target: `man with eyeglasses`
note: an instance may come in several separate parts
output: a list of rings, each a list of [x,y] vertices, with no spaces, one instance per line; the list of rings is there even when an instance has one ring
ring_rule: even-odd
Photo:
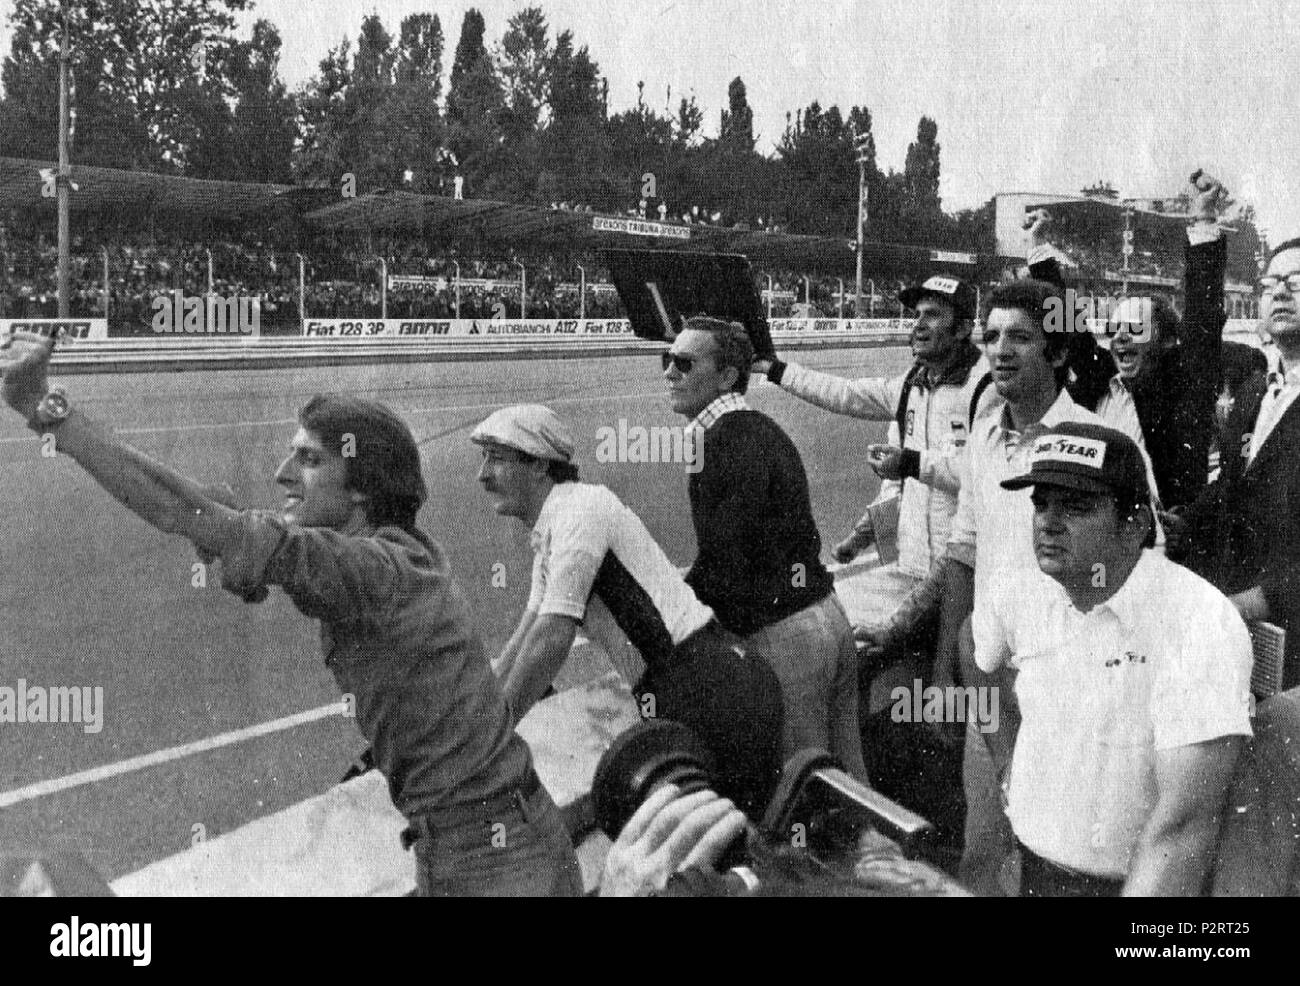
[[[1260,284],[1262,325],[1277,345],[1281,367],[1238,399],[1228,419],[1219,478],[1191,505],[1170,546],[1170,556],[1182,561],[1226,593],[1246,620],[1267,620],[1287,631],[1283,688],[1300,685],[1300,412],[1295,401],[1300,392],[1300,238],[1286,240],[1272,252]]]
[[[1207,582],[1152,551],[1154,524],[1144,458],[1129,436],[1096,424],[1062,423],[1034,439],[1027,472],[1000,483],[1008,491],[1032,490],[1032,549],[1038,564],[1000,578],[973,619],[975,661],[985,673],[1013,666],[1020,721],[1007,788],[1007,812],[1021,852],[1021,896],[1198,896],[1213,864],[1227,788],[1249,727],[1250,640],[1244,624],[1226,597]]]
[[[1215,432],[1215,406],[1222,374],[1221,339],[1226,319],[1224,312],[1224,282],[1227,252],[1223,228],[1216,220],[1228,194],[1219,181],[1199,170],[1190,177],[1194,221],[1187,229],[1184,282],[1185,312],[1181,322],[1170,304],[1160,297],[1123,297],[1107,315],[1107,334],[1113,339],[1105,368],[1110,378],[1093,381],[1088,396],[1073,390],[1074,396],[1113,426],[1128,429],[1135,415],[1140,427],[1140,446],[1149,453],[1165,510],[1181,508],[1192,502],[1207,484],[1209,451]],[[1051,221],[1044,209],[1027,216],[1030,247],[1028,258],[1031,277],[1054,283],[1064,283],[1046,235]],[[1085,336],[1071,341],[1092,344]]]
[[[712,608],[723,625],[765,656],[780,680],[785,707],[784,756],[812,746],[825,749],[838,758],[847,772],[866,783],[859,731],[857,659],[850,623],[834,589],[833,579],[820,560],[821,541],[812,515],[807,477],[797,447],[772,419],[748,407],[744,399],[754,352],[744,326],[704,316],[687,319],[662,362],[672,408],[704,436],[696,439],[698,461],[689,475],[688,492],[699,553],[685,578],[704,604]]]

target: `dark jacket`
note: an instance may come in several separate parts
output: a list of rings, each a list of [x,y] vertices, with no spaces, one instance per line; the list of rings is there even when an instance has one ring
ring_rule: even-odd
[[[1209,243],[1185,246],[1185,313],[1178,332],[1178,346],[1157,351],[1153,370],[1143,375],[1131,392],[1163,504],[1167,507],[1190,504],[1207,485],[1209,451],[1216,428],[1214,411],[1221,379],[1221,340],[1226,318],[1224,311],[1224,279],[1226,264],[1226,241],[1221,238]],[[1078,379],[1069,387],[1073,400],[1094,411],[1115,372],[1113,361],[1089,336],[1071,338],[1070,364]],[[1063,279],[1055,259],[1031,265],[1031,276],[1063,287]]]
[[[1233,408],[1228,420],[1222,452],[1220,477],[1187,510],[1185,530],[1169,544],[1170,557],[1187,565],[1229,596],[1260,585],[1269,604],[1270,620],[1287,631],[1284,688],[1300,685],[1300,402],[1291,404],[1249,466],[1245,459],[1265,388],[1257,381]]]

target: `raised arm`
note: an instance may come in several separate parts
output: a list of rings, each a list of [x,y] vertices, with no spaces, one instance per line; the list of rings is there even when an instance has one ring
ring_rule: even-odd
[[[797,364],[763,360],[755,362],[755,369],[766,374],[769,380],[788,392],[807,402],[831,412],[868,420],[885,421],[894,419],[902,391],[904,378],[865,377],[851,380],[802,367]]]
[[[3,396],[6,403],[24,417],[35,432],[52,434],[56,449],[73,458],[100,486],[156,529],[185,536],[204,554],[219,555],[238,535],[238,512],[222,504],[204,487],[124,443],[74,407],[63,422],[46,424],[37,420],[37,406],[48,391],[47,370],[55,339],[18,332],[0,344],[0,368],[3,372]]]

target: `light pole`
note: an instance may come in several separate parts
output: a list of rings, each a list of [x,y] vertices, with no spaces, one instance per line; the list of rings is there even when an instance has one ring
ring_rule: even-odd
[[[868,283],[870,288],[869,303],[869,317],[874,317],[874,305],[875,295],[874,280],[869,278]]]
[[[1128,274],[1130,267],[1130,257],[1133,252],[1132,239],[1133,241],[1132,222],[1132,210],[1125,208],[1124,213],[1125,229],[1123,235],[1124,244],[1122,249],[1123,291],[1124,295],[1128,296]]]
[[[455,306],[455,316],[458,321],[461,317],[461,279],[460,266],[458,262],[453,260],[452,262],[455,269],[454,300]]]
[[[110,300],[109,299],[110,290],[109,259],[108,248],[105,246],[101,248],[101,253],[103,264],[103,309],[104,317],[106,321],[109,317]]]
[[[298,264],[298,288],[300,320],[306,321],[305,300],[305,259],[304,255],[300,253],[295,253]]]
[[[70,173],[68,132],[69,128],[69,47],[66,5],[62,11],[62,30],[59,61],[59,106],[58,173],[56,183],[58,223],[57,284],[58,317],[66,319],[70,314],[70,208],[69,195]]]
[[[207,263],[207,293],[210,295],[214,293],[214,264],[211,250],[205,248],[205,252]]]
[[[770,322],[772,315],[773,279],[771,275],[767,273],[766,278],[768,288],[767,293],[767,317]]]
[[[804,301],[805,307],[805,312],[806,316],[811,318],[810,293],[810,280],[807,275],[803,275],[802,279],[804,283],[805,291],[805,297]]]
[[[386,258],[379,257],[381,277],[381,319],[387,319],[387,288],[388,274]]]
[[[838,297],[838,312],[837,317],[842,320],[844,316],[843,310],[844,304],[844,283],[842,278],[837,278],[839,288]]]
[[[579,290],[579,320],[585,320],[585,268],[580,264],[576,265],[580,275]]]
[[[520,303],[520,316],[521,320],[526,319],[526,270],[524,266],[521,262],[515,261],[516,266],[518,266],[520,271],[520,282],[519,280],[521,294]]]
[[[872,139],[870,134],[857,136],[854,141],[856,159],[859,169],[859,190],[856,247],[856,284],[855,313],[860,313],[862,298],[864,241],[869,211],[869,191],[866,178],[866,167],[869,157],[868,153]]]

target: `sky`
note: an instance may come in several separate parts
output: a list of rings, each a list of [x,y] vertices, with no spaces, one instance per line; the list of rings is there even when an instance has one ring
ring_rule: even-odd
[[[906,4],[876,0],[532,0],[544,10],[553,34],[572,29],[577,46],[586,45],[609,83],[611,113],[633,106],[642,80],[648,104],[660,110],[693,93],[704,114],[706,136],[715,136],[730,80],[739,75],[746,84],[760,150],[770,154],[785,128],[785,116],[816,99],[823,106],[867,105],[872,114],[879,166],[900,170],[922,114],[937,120],[942,164],[941,196],[946,210],[975,207],[1000,191],[1071,193],[1099,180],[1109,180],[1124,197],[1168,197],[1184,189],[1188,174],[1199,167],[1222,179],[1236,198],[1254,205],[1271,242],[1300,234],[1300,180],[1292,173],[1300,156],[1300,27],[1287,27],[1300,13],[1284,0],[964,0],[915,0]],[[280,74],[294,88],[313,76],[327,50],[347,35],[355,40],[363,17],[376,11],[394,35],[403,16],[415,12],[438,13],[446,39],[445,70],[449,72],[465,9],[475,5],[485,16],[489,46],[499,40],[509,19],[528,0],[261,0],[240,21],[245,38],[258,16],[277,24],[284,42]],[[0,49],[8,50],[8,31],[0,27]]]

